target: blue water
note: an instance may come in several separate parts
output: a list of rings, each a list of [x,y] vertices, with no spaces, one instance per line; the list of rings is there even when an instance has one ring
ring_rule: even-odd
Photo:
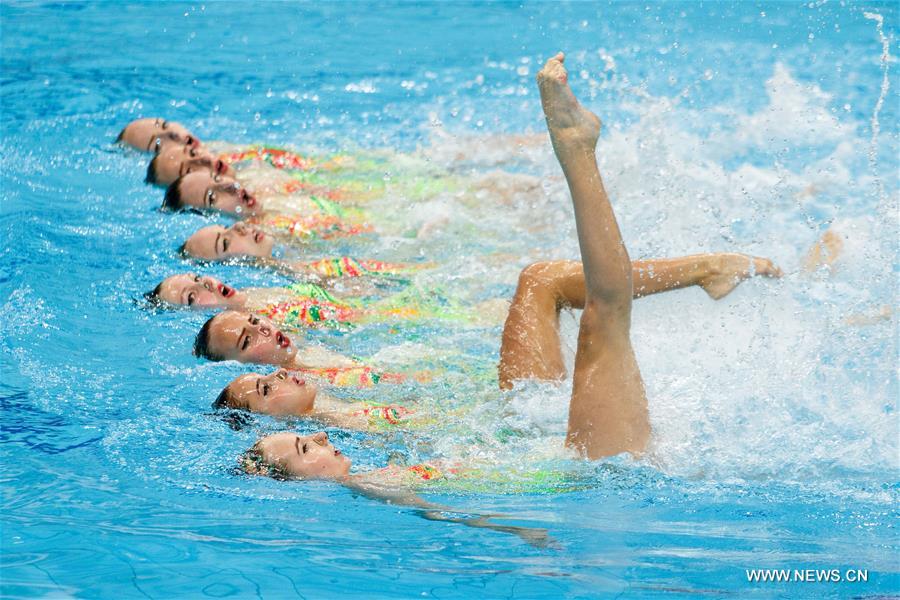
[[[2,83],[0,317],[3,505],[1,594],[7,597],[560,597],[876,597],[899,593],[897,377],[898,13],[896,3],[556,3],[313,4],[2,3]],[[637,301],[633,337],[648,391],[655,436],[647,461],[583,465],[562,459],[559,472],[579,482],[571,492],[426,492],[426,497],[464,511],[498,513],[506,524],[547,529],[554,543],[540,549],[510,535],[425,520],[408,509],[376,503],[328,483],[281,482],[233,475],[234,460],[258,435],[287,425],[263,418],[238,433],[209,415],[209,404],[225,383],[249,367],[203,363],[190,356],[190,341],[207,314],[148,312],[133,300],[169,273],[188,270],[174,249],[203,219],[159,214],[160,191],[142,185],[146,158],[110,145],[118,130],[133,117],[161,115],[185,123],[205,139],[271,143],[323,150],[382,148],[423,153],[437,166],[467,178],[498,169],[539,177],[544,185],[531,197],[458,205],[455,198],[437,198],[411,212],[411,221],[435,210],[457,218],[422,248],[456,270],[476,298],[511,295],[519,268],[540,257],[577,257],[574,227],[564,187],[547,144],[519,148],[498,134],[541,133],[543,125],[533,78],[543,59],[564,48],[576,91],[605,121],[600,161],[633,258],[727,249],[770,256],[788,272],[783,281],[750,281],[716,304],[694,289]],[[565,429],[566,390],[531,385],[504,397],[483,381],[420,390],[438,401],[486,408],[434,433],[384,438],[332,431],[338,445],[360,465],[379,466],[394,452],[416,459],[481,457],[525,468],[541,448],[556,448]],[[462,348],[482,362],[496,361],[499,327],[404,339],[412,351]],[[748,583],[746,568],[868,569],[867,583]],[[799,269],[807,249],[829,226],[846,236],[846,253],[832,273]],[[243,286],[273,281],[270,275],[224,265],[207,271]],[[359,344],[373,354],[383,338],[362,333],[322,343]],[[511,424],[524,434],[509,444],[494,443],[493,433]],[[506,257],[479,271],[475,251]],[[851,326],[846,319],[876,315],[887,305],[889,317]],[[569,346],[576,321],[563,318]]]

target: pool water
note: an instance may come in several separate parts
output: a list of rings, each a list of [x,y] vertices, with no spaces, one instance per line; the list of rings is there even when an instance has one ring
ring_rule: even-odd
[[[0,323],[3,495],[1,594],[5,597],[611,597],[883,597],[899,593],[897,376],[898,13],[896,3],[817,2],[803,3],[450,3],[444,4],[2,3],[2,140],[0,144]],[[632,335],[648,394],[655,439],[645,460],[576,461],[562,451],[569,385],[527,385],[501,395],[490,371],[498,356],[500,325],[434,322],[308,334],[311,341],[361,356],[446,370],[436,381],[360,392],[365,397],[404,402],[451,414],[430,430],[383,436],[329,430],[336,444],[362,468],[400,461],[442,460],[489,465],[510,475],[465,487],[424,489],[423,496],[465,514],[495,513],[497,523],[546,530],[551,543],[536,546],[512,535],[424,519],[412,509],[376,502],[326,482],[283,482],[234,474],[237,456],[261,434],[286,428],[308,434],[318,426],[259,417],[237,432],[211,414],[210,404],[225,383],[254,367],[199,361],[190,355],[191,342],[207,313],[150,311],[135,299],[169,274],[198,268],[179,259],[176,248],[194,229],[220,219],[159,213],[162,191],[142,184],[147,158],[111,144],[122,125],[139,116],[163,116],[185,123],[202,138],[284,145],[315,152],[393,152],[383,183],[411,177],[408,156],[461,182],[493,178],[494,188],[385,199],[381,209],[399,224],[394,235],[341,245],[343,251],[438,262],[421,282],[468,304],[511,297],[520,268],[541,258],[576,258],[578,250],[568,195],[546,138],[533,76],[555,50],[566,50],[574,91],[605,121],[598,158],[633,259],[727,250],[770,256],[786,270],[782,281],[752,279],[717,303],[695,288],[636,301]],[[867,569],[868,582],[749,582],[746,569]],[[844,238],[844,253],[833,269],[803,270],[807,250],[830,227]],[[203,269],[238,286],[270,285],[287,280],[236,265]],[[550,472],[554,485],[522,483],[511,473]],[[570,361],[578,315],[565,314],[563,326]]]

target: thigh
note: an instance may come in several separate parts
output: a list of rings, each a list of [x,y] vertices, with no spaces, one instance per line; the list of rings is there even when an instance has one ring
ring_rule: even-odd
[[[547,380],[558,380],[566,376],[559,334],[559,300],[553,278],[554,263],[536,263],[525,268],[520,275],[516,291],[511,304],[504,327],[500,351],[500,363],[498,369],[500,388],[510,389],[514,380],[532,378]]]

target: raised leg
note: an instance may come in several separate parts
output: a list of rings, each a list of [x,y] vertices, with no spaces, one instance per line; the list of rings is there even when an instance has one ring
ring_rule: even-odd
[[[642,453],[649,439],[650,428],[645,391],[630,340],[630,324],[633,289],[632,266],[596,163],[595,148],[600,128],[599,119],[580,105],[568,85],[567,73],[563,65],[564,55],[560,54],[548,61],[538,75],[542,104],[554,149],[567,181],[572,198],[584,270],[586,297],[579,332],[566,442],[587,457],[593,459],[625,452]]]

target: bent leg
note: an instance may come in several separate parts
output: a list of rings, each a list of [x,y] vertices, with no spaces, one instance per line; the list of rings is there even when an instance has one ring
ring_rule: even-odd
[[[584,279],[581,263],[573,261],[536,262],[521,271],[516,291],[509,309],[502,336],[498,374],[501,389],[510,389],[514,380],[525,379],[558,380],[566,376],[559,334],[559,312],[562,307],[568,305],[579,307],[583,305],[584,291]]]
[[[585,278],[582,263],[575,261],[545,261],[530,265],[523,270],[505,322],[500,351],[499,382],[501,389],[510,389],[514,380],[525,379],[558,380],[566,376],[559,333],[559,313],[562,308],[584,309],[586,298]],[[694,255],[677,258],[634,261],[632,265],[633,299],[672,290],[700,285],[714,299],[720,299],[731,291],[743,280],[755,274],[771,277],[780,277],[780,269],[767,259],[732,253]]]

